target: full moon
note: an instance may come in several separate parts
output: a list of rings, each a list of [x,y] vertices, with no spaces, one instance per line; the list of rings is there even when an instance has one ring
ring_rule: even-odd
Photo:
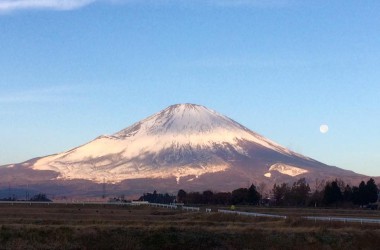
[[[324,134],[328,132],[329,128],[328,125],[324,124],[320,126],[320,132]]]

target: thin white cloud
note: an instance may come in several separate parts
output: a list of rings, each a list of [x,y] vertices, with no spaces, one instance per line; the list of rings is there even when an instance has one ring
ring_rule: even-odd
[[[70,10],[80,8],[84,6],[89,5],[97,0],[0,0],[0,12],[9,12],[17,10],[28,9],[44,9],[65,10]]]
[[[67,10],[71,10],[81,8],[96,2],[100,2],[114,4],[137,4],[158,5],[171,5],[178,4],[183,6],[200,5],[204,5],[224,7],[243,7],[270,8],[284,7],[293,3],[297,0],[0,0],[0,12],[10,12],[18,10],[37,9]]]

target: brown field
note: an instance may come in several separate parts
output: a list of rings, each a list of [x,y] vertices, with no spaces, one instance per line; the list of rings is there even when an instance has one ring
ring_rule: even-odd
[[[245,206],[238,207],[239,211],[251,212],[271,214],[291,216],[301,217],[302,216],[324,216],[347,217],[355,217],[376,219],[380,219],[380,210],[376,210],[362,209],[359,208],[355,209],[317,208],[293,208],[285,207],[287,208],[275,207],[267,207]],[[222,209],[227,209],[230,207],[225,207]]]
[[[298,217],[302,215],[318,215],[351,216],[373,218],[380,217],[379,211],[321,209],[305,209],[257,208],[243,207],[239,210],[291,215],[287,220],[279,219],[255,218],[233,215],[225,215],[214,212],[209,214],[202,212],[191,213],[160,208],[105,205],[41,204],[0,204],[0,249],[205,249],[346,249],[379,249],[380,243],[380,225],[365,225],[334,222],[335,223],[306,221]]]

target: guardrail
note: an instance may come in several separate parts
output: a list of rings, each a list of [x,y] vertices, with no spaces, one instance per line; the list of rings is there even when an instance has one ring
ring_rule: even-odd
[[[0,204],[8,204],[12,205],[19,204],[25,204],[30,205],[37,204],[54,205],[58,204],[59,205],[116,205],[120,206],[131,205],[137,205],[132,203],[118,202],[89,202],[69,201],[60,201],[52,202],[32,201],[0,201]]]
[[[200,210],[200,208],[198,207],[188,207],[184,206],[183,205],[182,210],[189,211],[194,211],[199,212]]]
[[[176,205],[163,204],[159,203],[147,203],[147,205],[155,207],[159,207],[172,209],[176,209],[179,207]]]
[[[304,216],[306,217],[301,217],[308,220],[321,221],[333,221],[342,222],[347,223],[345,222],[359,223],[363,224],[364,223],[369,223],[380,224],[380,219],[375,219],[359,218],[355,218],[337,217],[324,217],[308,216]]]
[[[259,217],[263,217],[278,218],[285,219],[288,217],[286,216],[276,215],[268,214],[256,213],[250,212],[246,212],[234,211],[228,210],[218,209],[218,212],[228,214],[234,214],[248,216]]]

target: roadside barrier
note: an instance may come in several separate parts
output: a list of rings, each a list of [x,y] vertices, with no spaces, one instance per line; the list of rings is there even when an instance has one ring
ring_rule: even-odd
[[[218,212],[228,214],[234,214],[248,216],[259,217],[263,217],[278,218],[285,219],[288,217],[286,216],[276,215],[266,214],[258,213],[248,212],[244,212],[236,211],[226,210],[218,209]]]
[[[360,224],[367,223],[371,223],[380,224],[380,219],[375,219],[359,218],[355,218],[337,217],[322,217],[308,216],[304,216],[306,217],[301,217],[308,220],[319,221],[333,221],[342,222],[347,223],[345,222],[352,223],[362,223]]]
[[[189,211],[194,211],[199,212],[200,210],[200,208],[198,207],[188,207],[184,206],[183,205],[182,210]]]
[[[147,205],[155,207],[159,207],[171,209],[176,209],[179,207],[176,205],[163,204],[159,203],[147,203]]]

